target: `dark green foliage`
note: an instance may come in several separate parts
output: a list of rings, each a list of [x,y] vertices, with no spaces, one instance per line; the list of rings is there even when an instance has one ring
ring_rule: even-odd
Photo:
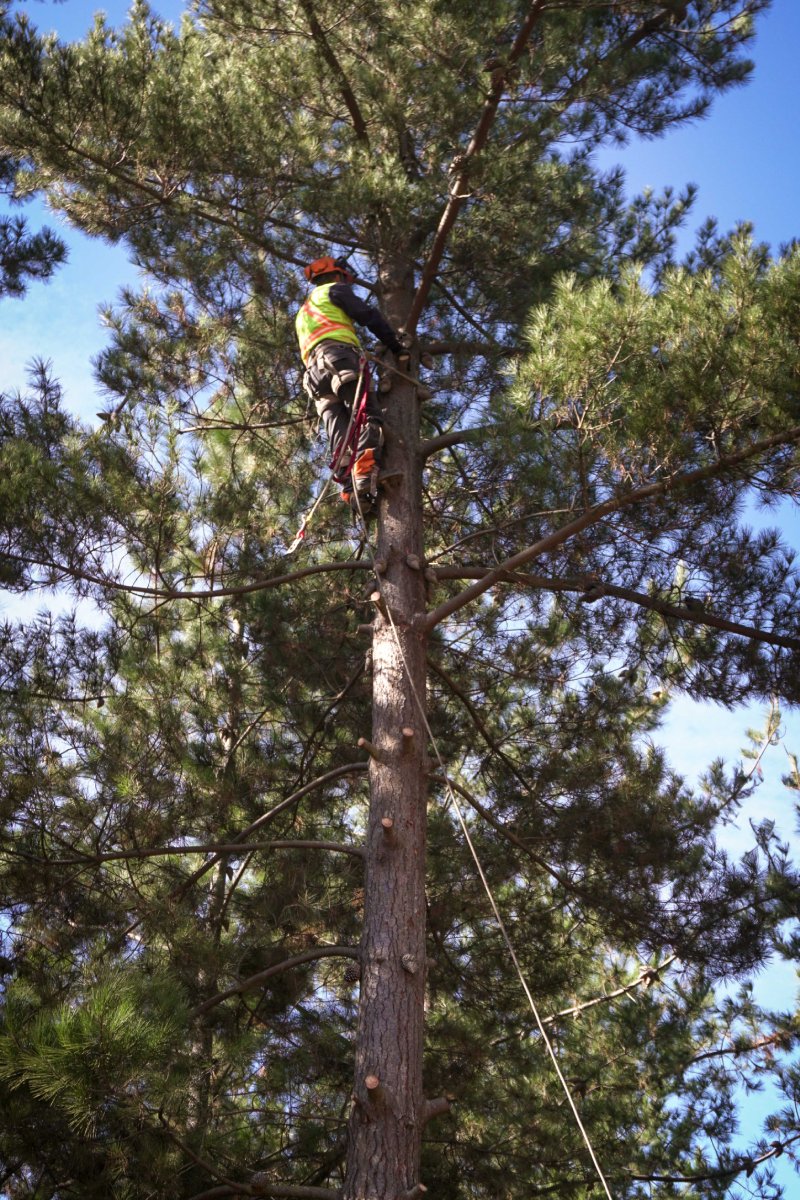
[[[42,193],[84,233],[123,241],[147,280],[105,307],[110,340],[96,367],[111,409],[95,431],[74,422],[46,366],[34,369],[28,394],[0,402],[0,543],[4,586],[35,598],[52,586],[76,611],[7,622],[0,631],[0,783],[3,1005],[0,1011],[0,1186],[10,1198],[198,1196],[256,1178],[338,1188],[343,1174],[356,1013],[363,861],[328,848],[269,847],[270,840],[358,844],[369,790],[358,738],[369,734],[372,662],[356,627],[372,618],[368,562],[340,503],[323,504],[298,559],[285,555],[326,463],[309,419],[290,322],[304,290],[299,266],[323,251],[348,252],[385,305],[398,276],[425,263],[451,180],[529,5],[510,0],[405,4],[200,0],[177,32],[139,2],[119,32],[99,21],[83,44],[62,46],[4,7],[0,36],[0,151],[15,163],[15,195]],[[798,700],[798,572],[781,535],[747,528],[747,504],[795,499],[797,476],[800,260],[707,232],[685,264],[674,262],[674,239],[693,192],[625,201],[622,174],[599,177],[590,152],[604,141],[668,132],[748,74],[742,54],[762,0],[548,4],[511,78],[422,316],[420,340],[436,352],[422,436],[480,430],[425,458],[423,478],[431,608],[527,546],[548,545],[432,632],[429,679],[431,727],[615,1198],[742,1195],[739,1181],[767,1199],[775,1148],[796,1144],[796,1016],[760,1010],[746,980],[777,952],[796,957],[797,875],[774,830],[764,827],[741,862],[725,857],[716,832],[755,791],[756,777],[715,764],[696,793],[671,771],[656,741],[669,697],[682,693],[730,706],[748,698]],[[600,1194],[508,961],[436,767],[430,791],[428,1094],[452,1094],[453,1110],[426,1129],[422,1178],[437,1197]],[[770,1079],[783,1093],[767,1133],[736,1130],[738,1090]]]
[[[36,233],[29,233],[26,220],[20,216],[0,216],[0,297],[6,296],[19,297],[24,296],[28,279],[48,279],[66,257],[66,249],[62,241],[50,230],[46,228]],[[0,155],[0,195],[14,196],[14,182],[18,165],[11,158]]]

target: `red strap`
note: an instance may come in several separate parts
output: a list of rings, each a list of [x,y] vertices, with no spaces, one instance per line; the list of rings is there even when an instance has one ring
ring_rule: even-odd
[[[363,370],[363,389],[356,412],[347,437],[343,445],[337,452],[330,464],[330,468],[333,472],[337,462],[341,462],[345,457],[357,447],[360,434],[366,422],[366,410],[369,392],[370,377],[368,368],[365,363]],[[340,485],[346,482],[351,472],[352,464],[346,471],[333,474],[334,481]]]

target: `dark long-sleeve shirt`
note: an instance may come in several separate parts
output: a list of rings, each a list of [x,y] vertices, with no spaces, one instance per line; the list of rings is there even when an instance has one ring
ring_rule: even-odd
[[[391,351],[396,354],[401,353],[403,348],[395,332],[377,308],[364,302],[355,292],[350,284],[336,283],[331,286],[328,294],[331,302],[339,307],[356,323],[365,327],[372,333]]]

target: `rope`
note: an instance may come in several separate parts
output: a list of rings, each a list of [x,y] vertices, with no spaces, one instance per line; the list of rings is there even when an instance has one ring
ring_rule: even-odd
[[[379,356],[368,350],[363,351],[366,358],[375,363],[375,364],[417,387],[422,386],[422,381],[401,370]]]
[[[428,720],[426,712],[411,675],[389,604],[385,602],[385,609],[395,643],[399,652],[415,703],[432,746],[466,842],[470,851],[499,928],[544,1043],[600,1182],[608,1200],[613,1200],[613,1197],[558,1061],[521,967],[505,924],[503,920],[471,837],[457,797],[450,783],[446,768]],[[357,497],[359,515],[363,524],[366,549],[374,570],[375,560],[370,544],[367,526]],[[375,572],[378,591],[382,593],[382,584],[379,574]]]
[[[332,482],[341,483],[345,481],[338,477],[338,472],[348,450],[356,451],[360,431],[364,423],[369,384],[369,371],[363,356],[360,361],[360,370],[355,396],[361,398],[351,406],[349,423],[344,437],[338,451],[329,465],[329,474],[312,507],[302,519],[298,532],[286,552],[286,556],[292,555],[305,539],[307,527],[326,495]],[[362,380],[365,385],[362,393]]]

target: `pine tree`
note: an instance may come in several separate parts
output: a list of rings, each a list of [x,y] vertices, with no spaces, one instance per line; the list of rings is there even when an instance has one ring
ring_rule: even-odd
[[[796,1017],[756,1006],[747,981],[777,948],[791,957],[798,879],[776,831],[765,825],[740,863],[722,853],[715,831],[756,787],[757,773],[715,764],[696,793],[672,772],[652,738],[670,696],[797,701],[798,576],[780,535],[748,530],[745,505],[796,495],[799,259],[707,230],[686,262],[675,262],[674,239],[692,192],[624,202],[622,173],[598,174],[591,151],[632,131],[664,135],[748,75],[742,53],[763,0],[364,3],[343,9],[324,0],[201,0],[177,33],[139,2],[120,32],[99,21],[83,44],[60,45],[5,8],[0,39],[0,152],[16,163],[16,194],[42,193],[83,232],[124,242],[148,281],[106,309],[111,341],[97,368],[111,405],[96,431],[76,424],[44,367],[0,408],[3,582],[22,592],[57,585],[77,608],[2,629],[4,988],[0,1045],[3,1186],[10,1197],[412,1196],[599,1195],[596,1173],[568,1110],[463,837],[463,819],[614,1197],[727,1194],[737,1180],[770,1197],[774,1158],[797,1145]],[[384,363],[387,466],[401,473],[367,536],[334,504],[321,505],[298,558],[286,551],[325,474],[325,455],[308,420],[291,320],[304,292],[299,267],[322,252],[346,252],[392,324],[415,337],[408,370]],[[766,1138],[737,1139],[737,1092],[769,1077],[787,1097]],[[762,742],[776,739],[780,714],[773,708]]]
[[[26,289],[26,279],[48,279],[66,258],[66,249],[63,242],[50,229],[45,228],[36,233],[30,233],[25,219],[19,215],[0,216],[0,297],[7,296],[22,297]],[[0,156],[0,195],[14,195],[13,183],[18,166],[13,160]]]

